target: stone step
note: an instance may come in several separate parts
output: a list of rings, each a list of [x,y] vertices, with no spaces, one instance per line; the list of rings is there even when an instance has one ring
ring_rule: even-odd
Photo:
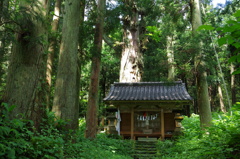
[[[135,150],[135,152],[143,154],[141,153],[145,153],[147,154],[150,153],[148,154],[157,153],[157,150]]]
[[[157,156],[157,150],[156,143],[157,145],[157,140],[150,138],[146,138],[144,139],[145,138],[141,139],[137,141],[136,141],[135,145],[135,149],[134,156],[133,154],[134,159],[144,159],[148,158],[146,159],[156,158]],[[149,139],[151,140],[148,140]]]
[[[155,148],[157,147],[153,145],[151,146],[138,146],[140,145],[134,147],[136,148],[149,149]]]
[[[149,138],[139,137],[137,141],[139,142],[142,141],[146,142],[151,141],[149,142],[153,141],[157,141],[157,138]]]
[[[145,146],[135,146],[135,149],[152,149],[157,147],[155,146],[147,146],[149,147]]]
[[[135,155],[156,155],[157,154],[156,150],[155,152],[136,152]]]
[[[148,151],[157,150],[157,148],[156,147],[150,148],[145,148],[139,147],[135,147],[135,150],[144,151]]]
[[[157,150],[157,148],[156,147],[150,148],[145,148],[139,147],[135,147],[135,150],[144,151],[145,151]]]
[[[132,158],[137,159],[153,159],[157,157],[157,155],[152,155],[147,154],[143,155],[136,155]]]
[[[157,151],[157,149],[156,148],[150,149],[143,149],[139,148],[141,149],[135,149],[135,151],[144,152],[148,152]]]
[[[156,143],[147,144],[143,144],[137,143],[135,145],[136,148],[140,147],[143,148],[152,148],[156,147]]]

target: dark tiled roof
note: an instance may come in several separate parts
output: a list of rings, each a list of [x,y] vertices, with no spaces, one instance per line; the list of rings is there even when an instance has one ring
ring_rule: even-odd
[[[192,100],[185,87],[185,83],[180,82],[182,81],[178,81],[176,82],[169,83],[159,82],[148,82],[128,83],[115,83],[111,85],[111,88],[109,93],[105,99],[104,97],[104,101],[161,101],[172,100],[170,101],[179,100]]]

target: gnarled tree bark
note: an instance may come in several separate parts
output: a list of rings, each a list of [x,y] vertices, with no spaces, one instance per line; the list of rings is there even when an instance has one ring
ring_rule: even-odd
[[[39,0],[36,4],[32,5],[26,1],[21,1],[20,6],[25,8],[26,12],[19,17],[23,18],[19,21],[21,26],[21,27],[16,35],[16,40],[14,44],[9,67],[6,88],[4,95],[4,101],[11,105],[15,105],[17,107],[12,111],[11,116],[13,118],[24,118],[33,120],[35,128],[39,130],[42,119],[46,114],[45,110],[46,92],[45,88],[46,60],[45,55],[47,51],[46,48],[47,48],[46,43],[48,38],[47,35],[47,27],[46,23],[48,10],[48,1],[44,0]],[[25,19],[24,14],[29,14],[27,15],[32,18]],[[32,13],[31,11],[37,12],[37,16]]]
[[[128,12],[131,12],[131,14],[126,14],[124,18],[123,19],[123,24],[124,30],[123,39],[124,45],[123,45],[121,61],[120,72],[120,82],[139,82],[142,80],[143,68],[143,58],[139,48],[140,47],[139,40],[139,26],[138,17],[139,19],[136,3],[134,0],[124,0],[124,4],[126,7]]]

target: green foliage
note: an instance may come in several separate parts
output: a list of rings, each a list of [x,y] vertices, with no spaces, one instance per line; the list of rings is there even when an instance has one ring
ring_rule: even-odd
[[[79,122],[79,131],[77,134],[76,142],[74,144],[70,141],[66,141],[65,145],[64,146],[64,154],[65,158],[80,158],[89,159],[96,158],[117,159],[126,159],[131,158],[130,156],[132,153],[132,142],[128,140],[123,140],[118,136],[109,135],[103,134],[98,134],[96,139],[92,140],[91,140],[84,138],[84,134],[86,125],[86,123],[85,119],[80,119]]]
[[[92,141],[84,138],[79,138],[77,142],[76,143],[72,143],[70,142],[66,144],[64,148],[65,152],[64,156],[66,157],[64,158],[79,158],[88,159],[97,158],[102,159],[100,158],[113,159],[126,159],[131,158],[129,154],[128,153],[131,148],[131,144],[123,140],[111,139],[107,138],[103,133],[102,135],[97,137],[96,139]]]
[[[223,27],[219,27],[218,30],[222,32],[225,35],[218,40],[218,44],[221,45],[227,44],[232,46],[236,48],[236,49],[233,56],[229,59],[229,62],[236,62],[240,63],[240,53],[239,55],[240,49],[240,29],[239,31],[240,25],[240,10],[239,10],[233,14],[233,20],[228,20],[224,26]],[[240,70],[239,68],[232,74],[240,74]]]
[[[103,158],[112,159],[130,158],[129,155],[130,153],[131,155],[131,145],[132,145],[129,140],[128,142],[124,140],[114,139],[109,138],[104,134],[99,134],[95,140],[91,141],[87,139],[81,139],[82,141],[72,145],[80,148],[81,152],[78,157],[87,158]]]
[[[147,26],[146,28],[149,33],[147,35],[151,37],[152,37],[152,39],[158,42],[160,42],[161,38],[160,38],[162,31],[158,28],[155,26]]]
[[[214,30],[215,28],[210,25],[202,25],[196,30]]]
[[[46,159],[65,158],[77,158],[90,159],[95,158],[118,159],[126,159],[130,158],[131,153],[131,149],[132,143],[124,140],[111,138],[104,134],[99,134],[95,140],[89,140],[84,138],[85,124],[86,124],[84,119],[80,119],[80,127],[79,131],[75,132],[71,131],[59,131],[55,125],[60,122],[55,120],[54,114],[49,112],[47,117],[44,121],[44,123],[41,127],[41,132],[36,132],[33,128],[33,122],[29,120],[17,119],[10,119],[9,115],[14,107],[14,106],[9,107],[6,103],[1,105],[0,110],[0,158],[4,158],[13,159],[17,158],[21,159],[36,158]],[[62,121],[61,123],[67,123]]]
[[[184,127],[184,135],[179,138],[178,140],[174,141],[169,141],[169,140],[162,142],[158,143],[159,152],[162,156],[162,158],[171,158],[186,159],[199,158],[197,159],[206,158],[217,158],[221,159],[230,158],[239,158],[240,156],[239,152],[240,146],[240,131],[239,127],[240,125],[239,121],[240,115],[240,103],[239,103],[233,107],[230,113],[222,114],[217,113],[213,114],[213,122],[211,127],[204,129],[206,130],[201,130],[199,123],[199,115],[193,115],[189,118],[185,117],[182,123]]]
[[[34,131],[33,126],[33,122],[29,120],[17,119],[9,119],[9,114],[13,108],[13,106],[9,107],[7,104],[3,103],[1,107],[0,120],[0,140],[1,138],[0,147],[0,158],[11,158],[9,159],[18,158],[61,158],[63,150],[62,151],[63,144],[63,140],[57,130],[53,128],[45,126],[45,129],[42,129],[39,133]]]

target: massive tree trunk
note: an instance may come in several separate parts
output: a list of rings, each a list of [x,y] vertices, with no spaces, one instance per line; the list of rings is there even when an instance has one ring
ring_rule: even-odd
[[[143,69],[143,64],[142,53],[140,52],[139,45],[139,31],[138,20],[139,18],[136,3],[134,0],[124,0],[124,4],[126,7],[128,13],[131,12],[131,14],[128,14],[123,17],[123,24],[124,29],[123,40],[124,44],[123,47],[121,60],[120,75],[120,82],[137,82],[141,81],[142,77]]]
[[[102,42],[103,36],[104,18],[105,6],[106,0],[98,0],[98,14],[96,26],[94,41],[94,45],[91,51],[92,53],[92,60],[90,84],[89,90],[88,105],[87,114],[86,137],[89,138],[94,138],[96,137],[97,129],[97,125],[98,105],[98,101],[99,93],[98,95],[99,86],[100,70],[101,64],[101,60]]]
[[[208,87],[207,78],[206,67],[203,56],[202,49],[203,45],[201,41],[199,41],[196,51],[195,56],[195,68],[196,72],[197,90],[197,101],[199,109],[200,119],[201,125],[202,127],[209,126],[210,126],[212,118],[210,104],[209,98]],[[192,25],[193,35],[196,39],[197,35],[197,34],[196,30],[198,29],[198,27],[202,25],[201,15],[200,6],[200,1],[198,0],[191,0],[191,4],[192,22],[191,20]]]
[[[79,105],[78,100],[79,95],[78,84],[78,63],[77,65],[78,59],[77,51],[78,47],[78,37],[79,33],[80,15],[80,9],[79,11],[81,1],[77,0],[65,0],[65,11],[63,17],[62,39],[60,48],[59,63],[58,67],[56,83],[55,88],[55,92],[52,111],[55,112],[56,117],[64,120],[68,122],[65,128],[68,129],[78,129]]]
[[[20,2],[20,6],[24,7],[27,12],[19,16],[23,18],[18,22],[21,26],[18,31],[13,48],[9,67],[5,94],[4,95],[4,101],[11,105],[15,105],[16,107],[12,112],[11,116],[14,118],[24,118],[33,120],[35,128],[39,130],[40,124],[45,114],[46,91],[44,90],[45,84],[46,65],[46,61],[45,55],[47,51],[46,49],[47,35],[47,28],[46,24],[48,9],[48,4],[46,0],[40,0],[35,4],[33,5],[27,2],[23,1]],[[29,19],[24,18],[24,14],[28,14]],[[35,12],[37,15],[33,16]],[[34,10],[34,13],[30,12]]]
[[[47,65],[47,69],[46,76],[48,87],[47,103],[47,107],[49,107],[50,103],[51,92],[52,80],[52,72],[54,60],[55,49],[57,44],[56,42],[57,40],[57,34],[60,17],[61,1],[62,0],[56,0],[54,10],[53,20],[51,24],[52,28],[51,31],[52,36],[50,40],[49,48],[48,48]]]

